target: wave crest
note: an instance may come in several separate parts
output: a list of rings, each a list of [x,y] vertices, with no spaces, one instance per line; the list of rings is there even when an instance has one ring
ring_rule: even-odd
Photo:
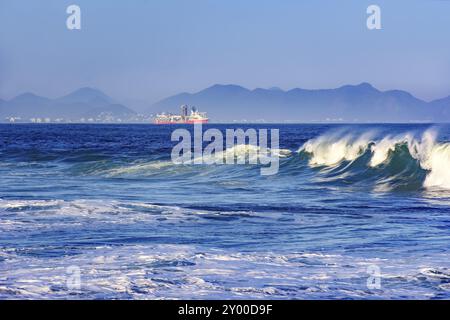
[[[368,169],[378,169],[382,168],[389,169],[386,173],[385,181],[398,175],[406,175],[405,171],[411,166],[411,161],[417,162],[420,170],[426,170],[426,176],[423,182],[423,187],[430,188],[450,189],[450,142],[437,142],[437,132],[433,130],[427,130],[419,137],[411,133],[394,136],[388,135],[377,139],[372,131],[358,136],[352,135],[325,135],[308,141],[299,149],[299,153],[306,154],[309,159],[309,166],[314,167],[326,167],[335,168],[346,162],[354,163],[367,155],[368,160],[365,164]]]

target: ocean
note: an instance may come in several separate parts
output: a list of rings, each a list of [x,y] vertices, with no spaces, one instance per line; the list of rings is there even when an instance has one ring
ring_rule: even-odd
[[[258,164],[222,165],[173,164],[170,157],[172,148],[171,133],[176,128],[192,128],[187,126],[71,124],[1,124],[0,129],[0,299],[381,299],[450,299],[450,126],[421,124],[400,125],[289,125],[262,124],[256,125],[205,125],[204,128],[280,129],[280,148],[284,150],[277,174],[263,176]]]

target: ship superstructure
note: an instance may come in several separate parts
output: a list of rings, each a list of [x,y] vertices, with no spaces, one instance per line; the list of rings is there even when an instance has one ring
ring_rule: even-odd
[[[154,124],[186,124],[203,123],[207,123],[209,119],[207,117],[206,112],[200,112],[194,107],[192,107],[189,114],[189,108],[187,105],[183,105],[179,108],[181,109],[181,114],[179,115],[169,113],[165,113],[157,114],[154,120]]]

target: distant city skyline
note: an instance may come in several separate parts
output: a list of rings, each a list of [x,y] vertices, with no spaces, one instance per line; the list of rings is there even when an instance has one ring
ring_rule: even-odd
[[[151,103],[181,92],[193,93],[215,84],[236,84],[250,89],[277,87],[287,90],[294,88],[315,89],[337,88],[343,85],[368,82],[381,90],[399,89],[408,91],[418,98],[428,101],[450,96],[450,45],[448,39],[450,1],[417,0],[413,1],[318,1],[304,2],[289,0],[281,1],[210,1],[206,0],[186,1],[150,1],[136,0],[127,2],[95,1],[46,1],[2,0],[0,6],[0,99],[10,99],[24,92],[55,98],[86,86],[100,89],[117,100],[128,104]],[[371,4],[380,5],[382,12],[382,30],[368,30],[366,26],[366,8]],[[67,16],[66,9],[71,4],[79,4],[82,14],[82,30],[68,30],[65,24]]]

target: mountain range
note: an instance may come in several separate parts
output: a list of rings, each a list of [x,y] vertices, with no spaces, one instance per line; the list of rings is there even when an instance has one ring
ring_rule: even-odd
[[[212,122],[384,122],[450,122],[450,97],[428,102],[422,100],[405,91],[398,90],[380,91],[368,83],[363,83],[356,85],[347,85],[334,89],[324,89],[312,90],[296,88],[286,91],[276,87],[267,89],[259,88],[252,90],[236,85],[223,85],[217,84],[195,93],[181,93],[164,99],[151,105],[144,113],[145,117],[140,119],[148,123],[148,116],[160,112],[179,113],[179,106],[185,104],[195,106],[201,111],[206,111]],[[71,121],[87,118],[96,119],[108,119],[113,122],[117,120],[135,122],[137,116],[136,112],[111,98],[99,90],[85,87],[59,98],[53,99],[38,96],[31,93],[24,93],[8,101],[0,99],[0,122],[12,117],[19,117],[26,121],[32,118],[58,118]]]
[[[276,87],[268,89],[259,88],[251,90],[235,85],[215,85],[196,93],[182,93],[162,100],[151,106],[148,111],[153,112],[165,111],[176,112],[181,104],[195,105],[202,111],[206,111],[212,120],[229,122],[237,120],[281,122],[325,122],[329,121],[350,122],[450,122],[450,97],[430,102],[426,102],[417,98],[405,91],[398,90],[380,91],[368,83],[362,83],[358,85],[347,85],[334,89],[307,90],[298,88],[287,91],[282,90]]]
[[[76,121],[80,119],[99,118],[99,117],[115,119],[128,119],[136,114],[134,111],[116,102],[105,94],[98,90],[86,87],[77,90],[67,95],[55,99],[51,99],[39,96],[32,93],[24,93],[8,101],[0,101],[0,119],[15,117],[27,120],[34,118],[41,118],[62,119],[65,121],[72,120]]]

